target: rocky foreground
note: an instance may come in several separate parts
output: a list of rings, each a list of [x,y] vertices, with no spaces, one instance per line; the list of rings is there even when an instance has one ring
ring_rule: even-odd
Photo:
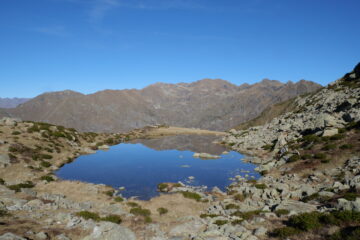
[[[106,186],[59,180],[52,174],[54,170],[77,156],[134,138],[146,136],[143,131],[126,134],[107,134],[79,133],[74,130],[41,123],[21,122],[6,117],[0,124],[0,178],[0,239],[91,239],[212,240],[232,239],[237,240],[292,239],[316,239],[351,240],[360,239],[360,69],[360,64],[353,71],[337,81],[313,94],[296,98],[296,110],[277,117],[265,125],[241,131],[231,130],[222,140],[222,144],[226,144],[234,150],[249,154],[247,161],[256,163],[263,177],[257,181],[236,176],[226,193],[216,188],[209,192],[203,187],[190,187],[180,183],[159,183],[159,191],[166,193],[149,201],[122,198],[116,190]]]

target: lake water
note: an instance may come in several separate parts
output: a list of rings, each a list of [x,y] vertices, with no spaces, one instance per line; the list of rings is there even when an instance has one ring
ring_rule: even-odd
[[[63,179],[70,180],[78,180],[92,183],[109,185],[115,188],[124,186],[127,189],[121,193],[126,197],[136,196],[140,199],[146,200],[158,195],[157,188],[157,184],[164,182],[176,182],[180,181],[186,184],[193,185],[206,185],[210,191],[212,187],[216,186],[223,190],[231,183],[230,179],[237,175],[245,176],[246,174],[256,179],[259,178],[259,174],[253,170],[257,165],[242,162],[243,155],[236,152],[231,151],[227,154],[222,154],[226,149],[222,146],[212,143],[215,138],[210,136],[177,136],[165,137],[160,139],[140,140],[128,143],[123,143],[112,147],[106,151],[99,150],[94,154],[80,156],[73,162],[64,166],[57,171],[57,176]],[[204,160],[193,157],[194,152],[203,152],[213,154],[221,155],[221,159]],[[195,178],[192,181],[188,179],[191,176]]]

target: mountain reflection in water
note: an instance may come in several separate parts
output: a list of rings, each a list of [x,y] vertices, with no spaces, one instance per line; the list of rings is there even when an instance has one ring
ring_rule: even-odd
[[[237,175],[245,176],[246,174],[250,178],[258,178],[259,174],[254,171],[255,165],[242,162],[243,156],[239,153],[231,151],[227,154],[222,154],[226,149],[222,146],[212,143],[218,138],[211,136],[185,135],[183,136],[173,136],[156,139],[144,139],[112,146],[108,151],[104,151],[100,150],[93,154],[81,156],[71,163],[64,166],[57,171],[57,176],[63,179],[72,180],[76,180],[98,184],[105,184],[117,188],[124,186],[127,189],[121,193],[126,197],[137,196],[141,199],[145,200],[158,195],[157,188],[158,184],[164,182],[176,182],[180,181],[192,185],[206,185],[210,189],[215,186],[223,190],[231,183],[230,179]],[[194,152],[202,152],[212,154],[220,155],[220,159],[205,161],[193,157]]]

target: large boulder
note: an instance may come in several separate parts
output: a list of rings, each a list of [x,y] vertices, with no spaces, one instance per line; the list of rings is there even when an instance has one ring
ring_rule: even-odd
[[[11,163],[10,160],[9,156],[6,154],[0,154],[0,167],[5,167]]]
[[[136,240],[136,237],[134,233],[129,229],[120,225],[109,222],[102,222],[95,226],[92,233],[88,236],[82,239],[85,240],[96,240],[100,239],[105,240]]]

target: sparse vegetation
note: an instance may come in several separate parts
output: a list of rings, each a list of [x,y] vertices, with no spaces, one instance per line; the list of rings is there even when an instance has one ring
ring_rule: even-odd
[[[40,165],[43,167],[47,168],[51,166],[53,165],[49,162],[45,161],[41,161]]]
[[[159,215],[163,215],[167,213],[168,213],[168,209],[161,207],[162,208],[158,208],[157,210],[159,214]]]
[[[221,226],[226,224],[229,222],[226,220],[217,220],[213,223],[219,226]]]
[[[124,200],[122,197],[118,196],[114,198],[114,201],[119,202],[123,202]]]
[[[122,222],[122,218],[118,215],[116,215],[112,214],[100,219],[102,221],[106,221],[111,222],[116,224],[120,224]]]
[[[132,208],[130,211],[130,213],[135,215],[138,216],[142,216],[144,217],[149,216],[151,215],[151,211],[147,209],[144,209],[140,207],[134,207],[136,208]]]
[[[44,176],[43,176],[39,179],[49,182],[55,181],[54,180],[54,178],[52,176],[48,175]]]
[[[196,200],[196,201],[200,201],[201,200],[201,196],[197,193],[193,192],[182,192],[183,197]]]
[[[285,209],[279,209],[275,211],[275,214],[280,217],[280,216],[285,215],[287,215],[291,212],[289,210]]]
[[[27,182],[14,185],[11,185],[7,186],[10,190],[14,190],[16,192],[20,192],[21,188],[33,188],[35,186],[33,182],[29,181],[27,181]]]

